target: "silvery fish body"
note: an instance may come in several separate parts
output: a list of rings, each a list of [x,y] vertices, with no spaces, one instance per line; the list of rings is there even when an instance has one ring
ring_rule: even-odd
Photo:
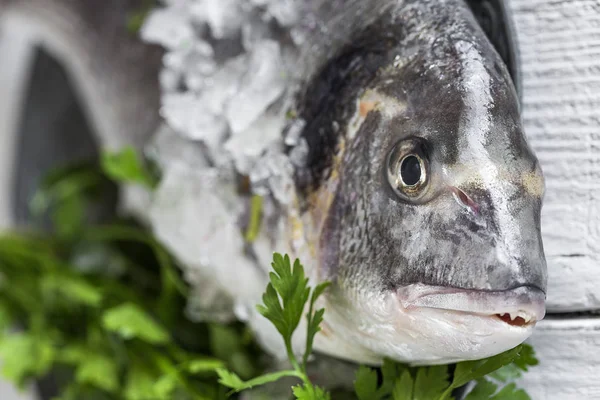
[[[192,143],[181,151],[194,160],[183,163],[180,154],[167,163],[174,141],[162,145],[164,180],[146,214],[159,236],[188,266],[186,277],[201,295],[227,299],[224,308],[234,308],[238,317],[247,320],[264,346],[276,355],[285,356],[279,335],[254,309],[265,286],[271,253],[277,251],[301,258],[313,283],[329,279],[333,284],[321,301],[326,310],[323,331],[316,337],[316,351],[351,360],[376,364],[386,357],[415,364],[434,364],[486,357],[516,346],[528,337],[545,312],[546,268],[540,232],[540,210],[544,187],[543,175],[523,133],[517,94],[505,64],[463,0],[301,0],[288,20],[277,14],[279,48],[272,39],[272,21],[264,32],[249,32],[242,44],[250,47],[257,36],[256,57],[276,55],[283,68],[258,68],[252,73],[272,86],[268,99],[255,97],[256,85],[249,88],[219,77],[219,71],[242,71],[254,59],[235,54],[223,63],[207,63],[201,74],[211,74],[209,83],[185,79],[189,93],[181,94],[181,81],[163,72],[181,56],[191,54],[172,38],[196,35],[191,29],[157,40],[143,30],[146,40],[159,42],[169,50],[161,76],[163,102],[161,112],[173,130],[185,132]],[[156,49],[133,45],[125,52],[114,38],[96,51],[92,45],[107,32],[125,32],[123,19],[109,17],[110,7],[99,3],[62,0],[4,0],[6,10],[36,24],[52,33],[47,40],[62,62],[71,67],[102,138],[113,137],[107,145],[144,141],[156,123],[157,82],[146,78],[157,74],[159,54]],[[226,215],[239,213],[245,229],[243,199],[254,193],[264,197],[266,206],[258,239],[244,243],[242,228],[227,222]],[[257,147],[261,158],[243,159],[226,156],[248,131],[261,131],[270,147]],[[225,42],[229,28],[244,24],[225,13],[222,19],[209,20],[212,51]],[[172,3],[164,12],[186,16],[197,2]],[[251,8],[248,15],[279,6],[276,0]],[[204,106],[186,114],[179,109],[205,98]],[[258,104],[267,111],[258,119],[245,112]],[[239,198],[236,184],[240,176],[251,184]],[[248,2],[230,0],[226,4],[246,10]],[[142,80],[124,60],[133,58]],[[304,341],[298,333],[294,344],[300,351]],[[255,140],[242,145],[255,148]]]

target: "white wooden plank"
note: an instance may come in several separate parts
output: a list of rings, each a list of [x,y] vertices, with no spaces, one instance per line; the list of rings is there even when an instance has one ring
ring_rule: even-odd
[[[525,388],[533,400],[589,400],[600,399],[600,318],[594,319],[548,320],[540,322],[533,336],[530,340],[536,351],[540,364],[526,372],[518,384]]]
[[[0,53],[2,61],[0,65],[0,87],[2,91],[0,98],[0,229],[9,226],[12,222],[12,206],[11,201],[12,195],[11,191],[14,159],[16,142],[16,132],[22,106],[26,92],[26,81],[29,74],[33,52],[31,38],[24,32],[20,31],[13,26],[4,24],[0,33]]]
[[[600,64],[600,0],[510,0],[509,4],[513,14],[523,72],[523,115],[526,132],[539,158],[546,176],[547,189],[542,218],[542,228],[549,270],[548,311],[582,310],[600,308],[600,202]]]

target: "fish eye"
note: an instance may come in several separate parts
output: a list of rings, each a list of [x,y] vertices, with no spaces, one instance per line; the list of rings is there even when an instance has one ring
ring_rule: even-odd
[[[426,147],[422,139],[415,138],[401,141],[395,145],[389,155],[388,162],[388,181],[394,191],[401,197],[415,200],[423,195],[428,182],[428,165]]]
[[[411,154],[404,157],[400,163],[400,178],[402,182],[405,186],[413,186],[417,185],[421,181],[423,174],[422,161],[418,155]]]

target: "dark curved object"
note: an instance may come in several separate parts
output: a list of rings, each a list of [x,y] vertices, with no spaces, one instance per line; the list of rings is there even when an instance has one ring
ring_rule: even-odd
[[[36,54],[30,76],[20,123],[17,132],[15,174],[13,178],[13,213],[18,224],[29,224],[33,222],[29,210],[29,204],[41,180],[53,169],[79,162],[87,162],[99,159],[99,149],[95,135],[83,111],[76,93],[64,68],[41,47]],[[92,211],[94,218],[102,218],[109,215],[114,215],[115,203]]]
[[[505,0],[467,0],[467,2],[480,25],[493,45],[496,49],[506,65],[518,94],[520,102],[522,98],[522,90],[520,64],[517,39],[511,14]]]

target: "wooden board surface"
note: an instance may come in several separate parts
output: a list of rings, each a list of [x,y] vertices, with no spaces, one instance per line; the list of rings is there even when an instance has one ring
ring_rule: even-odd
[[[523,82],[523,117],[527,134],[541,162],[546,178],[547,189],[542,218],[542,228],[549,271],[548,312],[565,311],[580,311],[600,308],[600,0],[509,0],[518,36]],[[600,319],[554,319],[541,322],[531,340],[542,363],[527,373],[521,383],[527,389],[533,400],[600,400]]]
[[[525,388],[533,400],[600,400],[600,318],[596,319],[556,320],[547,320],[539,324],[536,331],[530,341],[535,348],[540,364],[526,373],[519,384]]]
[[[548,311],[568,311],[600,308],[600,0],[509,0],[516,28],[523,76],[523,115],[526,132],[539,158],[546,177],[546,194],[542,218],[542,227],[549,271]]]

